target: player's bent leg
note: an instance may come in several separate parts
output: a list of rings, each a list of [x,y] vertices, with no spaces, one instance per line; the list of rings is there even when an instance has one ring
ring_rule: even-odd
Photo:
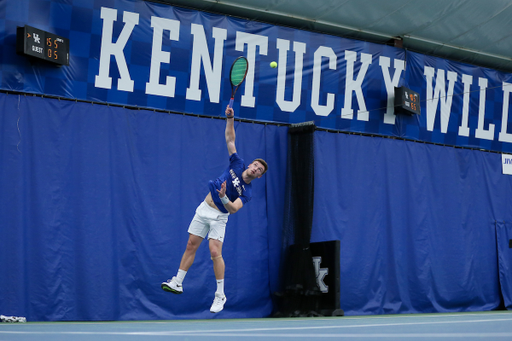
[[[211,258],[213,262],[213,265],[215,276],[217,280],[222,279],[224,279],[225,265],[222,255],[222,247],[223,243],[218,240],[213,239],[209,239],[209,246],[210,250]]]
[[[179,268],[186,271],[190,268],[194,261],[197,250],[203,240],[203,238],[199,236],[191,234],[189,234],[189,238],[187,244],[186,249],[182,257]]]
[[[210,310],[213,313],[217,313],[223,310],[225,304],[227,300],[223,290],[224,286],[224,282],[225,264],[222,255],[222,247],[223,243],[221,241],[214,239],[210,239],[209,243],[211,258],[213,262],[214,271],[217,282],[217,289],[213,303]]]
[[[175,294],[179,294],[183,293],[182,279],[180,276],[180,272],[182,272],[182,277],[183,277],[193,263],[195,258],[195,254],[203,239],[202,237],[191,234],[189,234],[189,239],[187,243],[186,249],[182,257],[179,268],[178,275],[173,277],[165,282],[161,283],[161,288],[165,291],[170,292]]]

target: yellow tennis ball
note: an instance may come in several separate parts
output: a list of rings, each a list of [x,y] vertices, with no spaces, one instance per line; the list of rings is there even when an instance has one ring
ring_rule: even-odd
[[[276,68],[277,66],[277,62],[273,61],[270,63],[271,68]]]

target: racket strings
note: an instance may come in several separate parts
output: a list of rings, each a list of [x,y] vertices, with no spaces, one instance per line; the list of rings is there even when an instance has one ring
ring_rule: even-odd
[[[247,71],[248,65],[247,61],[244,59],[238,59],[234,64],[232,67],[231,71],[230,76],[231,83],[235,86],[236,86],[240,85],[243,81],[245,77]]]

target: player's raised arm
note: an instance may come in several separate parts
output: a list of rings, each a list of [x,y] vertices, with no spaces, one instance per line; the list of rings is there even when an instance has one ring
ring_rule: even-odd
[[[225,137],[228,151],[230,156],[234,153],[236,153],[235,141],[236,135],[235,136],[234,121],[234,110],[228,106],[226,109],[225,113],[227,118],[226,122]]]

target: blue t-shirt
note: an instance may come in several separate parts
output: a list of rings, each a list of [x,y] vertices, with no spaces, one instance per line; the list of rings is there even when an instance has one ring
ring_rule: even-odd
[[[232,203],[239,197],[244,205],[252,199],[252,184],[247,184],[243,181],[242,174],[246,168],[244,160],[239,157],[237,153],[233,153],[230,157],[230,166],[224,171],[220,177],[213,181],[209,180],[209,189],[215,205],[224,213],[228,213],[221,201],[218,194],[217,189],[220,190],[223,182],[226,181],[226,194]]]

